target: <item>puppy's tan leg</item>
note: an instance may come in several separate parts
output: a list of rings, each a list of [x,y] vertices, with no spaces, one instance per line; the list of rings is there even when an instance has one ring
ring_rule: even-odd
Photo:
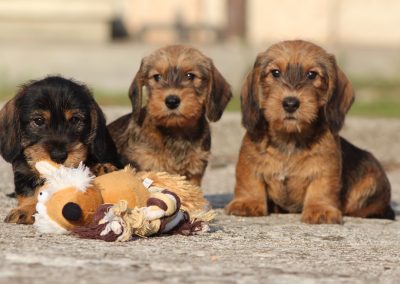
[[[304,205],[301,220],[306,223],[313,224],[342,224],[342,214],[339,208],[339,196],[340,184],[338,178],[322,177],[313,181],[312,181],[307,190],[304,202]]]
[[[255,167],[257,165],[248,158],[248,154],[244,145],[242,147],[236,169],[236,182],[234,199],[226,206],[225,211],[228,214],[242,216],[262,216],[267,215],[267,196],[265,188],[265,183],[260,176],[257,176]]]
[[[33,196],[17,196],[18,202],[18,206],[10,211],[6,217],[4,221],[4,222],[8,223],[27,224],[32,224],[34,223],[34,219],[33,215],[35,214],[36,210],[37,197],[36,194]]]

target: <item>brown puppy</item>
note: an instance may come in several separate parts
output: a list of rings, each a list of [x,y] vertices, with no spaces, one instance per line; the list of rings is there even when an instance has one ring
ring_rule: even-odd
[[[97,175],[105,171],[114,169],[120,166],[116,148],[107,130],[104,115],[87,87],[74,81],[57,76],[52,76],[36,81],[32,81],[21,87],[16,96],[7,103],[0,112],[0,153],[5,160],[12,164],[14,175],[15,193],[18,200],[18,207],[11,210],[4,222],[28,224],[33,223],[36,203],[36,189],[44,183],[35,168],[35,163],[42,160],[50,160],[71,167],[76,167],[83,161]]]
[[[258,55],[253,69],[249,74],[243,86],[241,96],[242,102],[243,124],[247,131],[242,143],[236,170],[235,198],[225,207],[228,214],[244,216],[259,216],[274,212],[302,212],[302,221],[308,223],[342,223],[342,215],[394,219],[394,213],[390,205],[390,185],[382,167],[371,154],[356,147],[337,135],[343,124],[345,116],[354,99],[353,89],[346,77],[336,64],[334,57],[312,43],[298,40],[278,43]]]
[[[143,59],[140,67],[130,87],[129,94],[132,104],[132,113],[126,115],[111,123],[108,128],[122,158],[123,163],[130,163],[142,170],[164,171],[184,175],[192,182],[199,185],[207,165],[211,144],[210,130],[208,120],[213,122],[219,120],[227,104],[232,96],[230,86],[215,67],[212,61],[196,49],[180,45],[174,45],[159,49]],[[147,103],[142,107],[142,92],[148,96]]]

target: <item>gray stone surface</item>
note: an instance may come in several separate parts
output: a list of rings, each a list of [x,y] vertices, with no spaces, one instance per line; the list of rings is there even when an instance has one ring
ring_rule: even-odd
[[[213,157],[203,182],[204,193],[219,213],[210,233],[190,237],[172,236],[144,239],[126,243],[108,243],[100,241],[82,240],[72,236],[47,235],[36,232],[32,226],[0,224],[0,283],[136,283],[246,283],[398,283],[400,278],[400,223],[396,221],[359,219],[346,217],[344,225],[306,225],[299,222],[300,216],[275,214],[267,217],[245,218],[226,216],[221,209],[232,196],[235,162],[243,131],[240,125],[240,116],[234,113],[226,113],[221,121],[213,125]],[[343,134],[358,145],[371,151],[386,165],[393,189],[394,206],[400,203],[400,139],[400,120],[348,118]],[[6,197],[5,193],[12,192],[12,173],[10,165],[0,160],[0,219],[4,218],[6,214],[15,204],[15,200]],[[128,110],[124,108],[107,108],[106,113],[110,121]]]

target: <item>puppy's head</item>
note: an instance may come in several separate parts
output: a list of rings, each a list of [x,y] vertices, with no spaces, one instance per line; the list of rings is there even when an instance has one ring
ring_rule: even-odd
[[[231,90],[229,85],[215,67],[212,61],[196,49],[179,45],[175,45],[159,49],[143,59],[140,68],[135,77],[130,87],[129,95],[132,103],[134,119],[138,120],[142,104],[142,93],[144,88],[148,92],[147,111],[157,125],[168,127],[189,127],[195,125],[201,116],[206,115],[210,121],[217,121],[221,116],[225,108],[231,97]]]
[[[0,112],[0,151],[6,161],[12,162],[19,157],[24,157],[33,169],[35,163],[41,160],[50,160],[68,166],[77,166],[80,161],[86,161],[89,155],[104,155],[106,136],[105,118],[86,86],[63,78],[54,76],[37,81],[33,81],[21,87],[17,95],[6,104]]]
[[[296,41],[285,41],[274,45],[264,52],[260,53],[257,58],[253,69],[248,75],[242,89],[241,96],[243,119],[243,124],[249,132],[264,130],[268,127],[273,130],[285,133],[301,133],[310,129],[320,119],[329,126],[332,131],[337,133],[343,125],[345,116],[354,99],[354,93],[351,85],[346,77],[337,65],[334,57],[318,46],[306,41],[294,40]]]

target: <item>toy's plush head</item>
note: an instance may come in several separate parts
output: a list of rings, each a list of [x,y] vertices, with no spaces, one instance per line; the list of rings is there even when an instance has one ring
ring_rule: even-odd
[[[92,185],[93,176],[87,167],[81,163],[78,168],[69,168],[44,161],[36,163],[36,169],[46,180],[45,184],[38,194],[37,213],[35,216],[35,225],[39,231],[46,233],[65,233],[77,225],[81,226],[90,222],[94,213],[103,201],[100,190]]]
[[[47,161],[36,162],[35,167],[46,182],[39,192],[34,224],[42,233],[66,233],[76,226],[83,226],[91,222],[94,214],[100,205],[104,203],[111,204],[115,204],[124,199],[131,208],[145,206],[150,194],[146,187],[142,184],[142,180],[137,176],[135,170],[129,167],[119,171],[115,171],[98,177],[94,177],[88,168],[81,163],[78,168],[70,168]]]

